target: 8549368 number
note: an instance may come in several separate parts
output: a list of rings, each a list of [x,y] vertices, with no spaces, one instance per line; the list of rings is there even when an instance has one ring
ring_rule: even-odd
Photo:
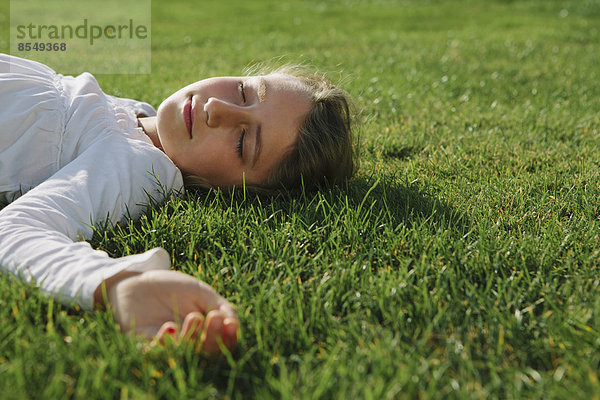
[[[54,51],[56,52],[61,51],[66,51],[67,47],[66,43],[36,42],[31,43],[29,42],[20,42],[17,46],[18,51],[49,51],[47,52]]]

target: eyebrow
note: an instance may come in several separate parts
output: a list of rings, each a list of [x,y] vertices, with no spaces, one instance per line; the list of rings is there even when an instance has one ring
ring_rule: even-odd
[[[259,103],[263,103],[265,99],[266,91],[266,83],[264,78],[260,76],[259,81],[259,85],[257,94],[258,96]]]
[[[257,129],[255,135],[255,144],[254,149],[255,149],[252,163],[252,167],[254,167],[259,157],[261,149],[261,124],[258,124]],[[264,78],[260,76],[258,91],[257,90],[258,99],[260,103],[264,102],[266,94],[266,83]]]

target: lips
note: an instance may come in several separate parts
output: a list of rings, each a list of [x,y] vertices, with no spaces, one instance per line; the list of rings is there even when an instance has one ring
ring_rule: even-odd
[[[191,139],[192,135],[193,117],[193,106],[192,97],[189,97],[186,102],[183,108],[183,116],[188,133]]]

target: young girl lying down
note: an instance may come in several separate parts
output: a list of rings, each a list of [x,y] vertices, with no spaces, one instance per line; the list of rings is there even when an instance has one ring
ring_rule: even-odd
[[[206,284],[190,276],[170,269],[170,257],[164,249],[156,248],[139,254],[114,259],[80,239],[91,239],[94,226],[108,221],[115,224],[129,217],[138,218],[148,202],[148,195],[161,202],[167,192],[180,193],[186,184],[225,189],[243,185],[264,192],[305,189],[324,183],[336,184],[351,176],[353,171],[352,145],[348,105],[344,92],[318,77],[284,69],[260,76],[210,78],[186,86],[167,98],[156,111],[147,103],[105,95],[91,74],[85,73],[76,77],[64,76],[37,62],[0,54],[0,205],[9,204],[0,210],[0,269],[40,286],[42,291],[66,304],[75,303],[88,310],[109,305],[121,329],[161,341],[168,335],[193,339],[208,353],[218,353],[220,340],[230,350],[236,346],[239,322],[233,306]]]

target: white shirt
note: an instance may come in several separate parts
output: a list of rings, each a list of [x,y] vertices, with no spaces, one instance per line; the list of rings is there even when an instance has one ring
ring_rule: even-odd
[[[132,100],[113,97],[103,93],[93,76],[87,73],[74,77],[67,77],[57,74],[50,68],[36,62],[0,54],[0,203],[10,203],[0,211],[0,268],[26,281],[39,285],[43,291],[65,303],[75,302],[85,309],[92,309],[94,291],[102,281],[123,270],[141,271],[170,268],[170,258],[164,249],[154,248],[142,254],[113,259],[104,252],[93,249],[84,239],[91,239],[94,226],[108,221],[115,224],[127,218],[138,218],[146,209],[150,194],[155,201],[163,201],[166,194],[183,190],[181,173],[167,156],[155,146],[137,125],[136,114],[155,115],[155,111],[150,105]]]

